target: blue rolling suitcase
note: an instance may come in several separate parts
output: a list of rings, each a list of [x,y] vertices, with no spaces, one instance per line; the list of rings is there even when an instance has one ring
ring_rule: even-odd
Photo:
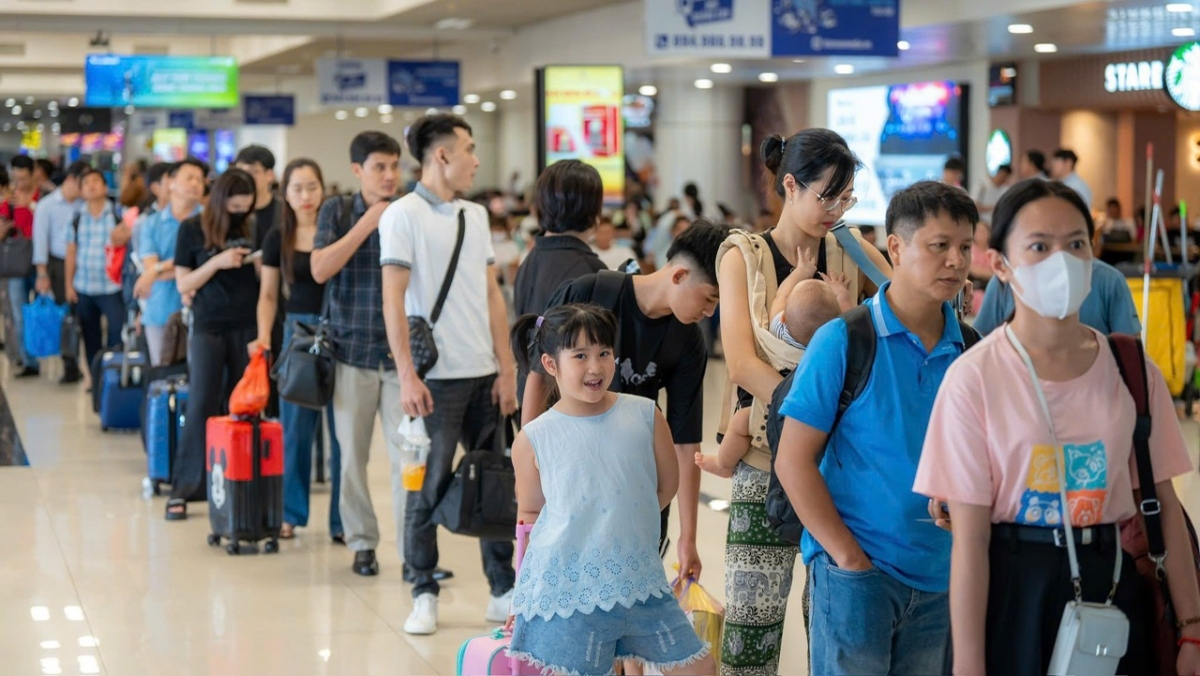
[[[144,428],[147,456],[149,486],[154,495],[160,494],[160,484],[171,482],[171,466],[181,432],[186,423],[186,404],[188,396],[187,376],[176,376],[163,380],[157,380],[151,383],[147,390]]]
[[[118,352],[108,351],[101,354],[99,361],[99,377],[93,381],[93,389],[99,391],[99,414],[102,431],[117,430],[136,430],[140,428],[140,409],[144,391],[141,384],[142,373],[150,366],[145,353],[138,351]]]

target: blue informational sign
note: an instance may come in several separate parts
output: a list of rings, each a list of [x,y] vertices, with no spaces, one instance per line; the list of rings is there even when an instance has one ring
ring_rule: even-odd
[[[388,102],[394,106],[431,107],[449,107],[459,104],[460,63],[455,61],[432,62],[388,61]]]
[[[897,56],[899,35],[899,0],[774,0],[772,10],[771,57],[812,56]]]
[[[658,57],[763,58],[805,56],[898,56],[899,0],[644,0],[644,19],[647,55]]]
[[[243,100],[244,121],[245,125],[278,125],[293,126],[295,122],[295,97],[290,95],[244,95]]]
[[[127,106],[171,108],[229,108],[237,106],[239,94],[237,61],[231,57],[208,57],[90,54],[85,63],[86,105],[97,107],[122,107]]]
[[[167,128],[173,128],[191,130],[196,129],[195,114],[192,110],[174,110],[168,112],[168,121]]]

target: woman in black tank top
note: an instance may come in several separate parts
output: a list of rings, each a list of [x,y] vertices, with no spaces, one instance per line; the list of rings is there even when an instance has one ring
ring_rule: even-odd
[[[746,526],[766,522],[765,504],[769,474],[742,461],[733,474],[733,499],[739,508],[731,517],[727,540],[725,597],[728,603],[724,631],[721,672],[723,676],[754,673],[778,673],[779,642],[761,640],[766,636],[781,636],[797,548],[778,539],[771,530]],[[841,136],[827,129],[807,129],[786,140],[779,136],[768,137],[760,150],[766,166],[774,175],[774,189],[784,202],[778,225],[763,236],[770,249],[778,284],[791,274],[801,257],[814,261],[818,275],[830,271],[824,236],[854,203],[853,178],[861,164]],[[733,255],[720,259],[721,335],[730,379],[747,398],[768,401],[782,377],[772,366],[759,359],[753,326],[747,280],[751,273],[743,256]],[[865,246],[866,252],[881,270],[891,270],[876,247]],[[859,279],[859,288],[874,289],[865,279]]]

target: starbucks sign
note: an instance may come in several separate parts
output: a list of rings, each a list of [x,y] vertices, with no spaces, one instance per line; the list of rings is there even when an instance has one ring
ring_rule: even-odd
[[[1190,111],[1200,111],[1200,42],[1191,42],[1177,48],[1167,62],[1164,77],[1164,86],[1170,98],[1183,108]]]

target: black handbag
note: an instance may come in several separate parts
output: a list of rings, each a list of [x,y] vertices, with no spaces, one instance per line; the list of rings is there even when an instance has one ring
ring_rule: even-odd
[[[61,356],[65,359],[77,359],[79,355],[80,339],[80,328],[79,323],[73,308],[64,316],[60,329],[60,350]]]
[[[446,492],[433,511],[432,521],[456,534],[491,540],[514,540],[517,521],[517,509],[514,466],[506,450],[512,437],[511,420],[502,416],[491,438],[493,447],[467,452],[460,462]]]
[[[414,315],[408,316],[410,351],[415,370],[419,378],[423,379],[436,364],[439,356],[433,332],[433,326],[438,321],[449,292],[458,264],[465,236],[465,211],[460,209],[458,213],[458,228],[457,241],[448,268],[437,299],[428,320],[423,317]]]
[[[333,396],[335,375],[335,351],[327,332],[328,320],[324,316],[316,327],[297,321],[293,322],[293,332],[290,340],[283,349],[282,356],[276,363],[271,375],[276,380],[279,397],[288,403],[311,409],[320,410],[329,404]]]
[[[0,278],[18,278],[27,276],[33,266],[33,243],[31,239],[24,237],[18,236],[0,240]]]

